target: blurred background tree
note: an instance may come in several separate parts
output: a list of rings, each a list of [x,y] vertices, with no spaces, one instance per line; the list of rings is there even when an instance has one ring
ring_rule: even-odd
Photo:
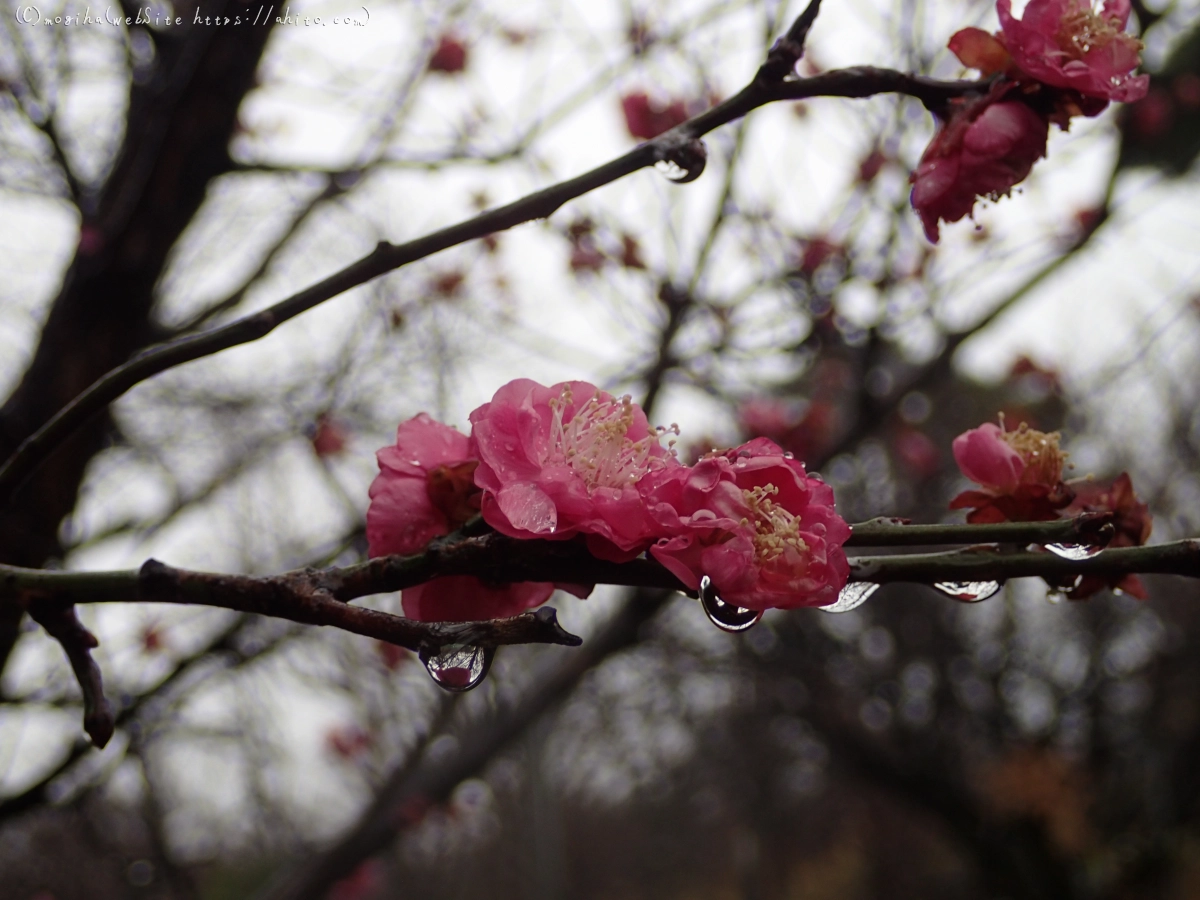
[[[610,589],[554,602],[584,648],[510,647],[479,690],[448,701],[406,652],[352,635],[207,609],[136,606],[84,610],[118,711],[118,735],[102,753],[79,741],[79,693],[58,647],[27,621],[0,621],[0,885],[17,900],[125,897],[782,897],[1200,897],[1200,621],[1193,583],[1150,577],[1148,603],[1104,592],[1086,603],[1055,603],[1040,581],[1015,581],[989,603],[958,605],[924,587],[888,585],[855,613],[773,612],[744,636],[719,633],[685,597]],[[907,204],[908,178],[933,125],[913,99],[817,100],[767,107],[709,136],[708,171],[688,186],[642,172],[568,205],[546,221],[452,249],[336,298],[252,344],[167,372],[137,387],[49,459],[0,518],[0,561],[33,567],[129,568],[151,556],[192,568],[260,573],[363,557],[366,489],[397,422],[423,410],[456,425],[509,378],[587,379],[643,400],[654,422],[679,422],[689,453],[766,433],[830,481],[848,521],[886,513],[937,522],[962,484],[947,450],[952,436],[996,416],[1062,430],[1078,474],[1129,472],[1154,513],[1156,542],[1196,534],[1200,517],[1196,128],[1200,96],[1195,3],[1137,7],[1154,87],[1145,101],[1053,135],[1048,158],[1012,198],[987,205],[929,246]],[[700,111],[744,85],[799,8],[762,0],[396,3],[353,9],[329,0],[266,14],[258,25],[195,25],[196,17],[255,14],[215,2],[148,9],[186,24],[41,26],[7,15],[0,58],[2,292],[0,448],[5,456],[67,400],[142,347],[256,311],[342,267],[381,240],[408,240],[591,167]],[[959,26],[994,23],[990,3],[830,2],[810,36],[802,71],[868,63],[954,78],[961,72],[944,43]]]

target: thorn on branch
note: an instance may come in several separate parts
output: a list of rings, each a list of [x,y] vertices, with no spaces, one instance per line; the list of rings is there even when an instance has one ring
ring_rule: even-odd
[[[100,668],[92,657],[90,651],[98,646],[98,639],[81,624],[73,605],[61,606],[42,598],[30,604],[29,611],[31,618],[62,646],[81,688],[84,706],[84,729],[97,749],[102,749],[112,737],[116,726],[111,706],[104,694]]]

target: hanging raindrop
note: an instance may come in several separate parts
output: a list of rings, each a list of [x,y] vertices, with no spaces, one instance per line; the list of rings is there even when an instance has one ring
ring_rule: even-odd
[[[1093,558],[1104,549],[1104,545],[1099,545],[1087,543],[1055,543],[1045,545],[1046,549],[1065,559],[1076,561]]]
[[[994,581],[985,581],[981,582],[943,582],[935,583],[933,587],[953,599],[966,603],[973,603],[988,599],[997,593],[1001,588],[1001,583]]]
[[[455,693],[468,691],[479,685],[487,675],[495,653],[495,648],[456,643],[444,645],[435,650],[422,646],[418,655],[432,679],[441,688]]]
[[[695,139],[674,146],[655,164],[655,168],[670,181],[681,184],[696,180],[704,172],[707,156],[707,149],[702,140]]]
[[[727,603],[721,599],[708,576],[703,576],[700,585],[700,597],[702,605],[710,621],[723,631],[737,633],[746,631],[759,622],[764,611],[743,608]]]
[[[866,601],[881,585],[869,582],[850,582],[842,589],[836,602],[818,609],[830,613],[844,613],[855,609]]]

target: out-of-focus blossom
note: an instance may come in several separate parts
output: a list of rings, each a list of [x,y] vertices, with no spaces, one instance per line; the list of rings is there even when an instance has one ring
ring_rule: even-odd
[[[1144,545],[1151,535],[1152,521],[1147,504],[1139,500],[1134,491],[1130,477],[1127,473],[1122,473],[1110,482],[1092,478],[1074,479],[1067,484],[1075,493],[1074,501],[1061,512],[1064,517],[1072,517],[1084,512],[1112,512],[1114,533],[1108,547],[1131,547]],[[1096,576],[1085,575],[1080,582],[1067,592],[1072,599],[1083,599],[1091,596],[1105,587],[1118,588],[1140,599],[1147,599],[1147,591],[1138,576],[1131,574],[1107,580]]]
[[[823,264],[832,259],[836,259],[845,255],[845,248],[840,244],[820,236],[800,240],[799,272],[811,278]]]
[[[406,648],[383,641],[376,641],[375,648],[381,662],[388,671],[395,671],[413,657],[413,653]]]
[[[369,556],[418,553],[432,540],[459,527],[479,510],[479,492],[472,478],[477,464],[470,454],[468,437],[422,413],[398,426],[396,444],[377,451],[380,472],[369,490],[370,504],[366,515]],[[473,576],[447,576],[402,591],[402,604],[406,616],[423,621],[467,621],[512,616],[547,601],[555,585],[529,582],[490,587]]]
[[[143,653],[149,655],[165,650],[167,642],[165,632],[157,623],[152,622],[145,625],[141,632],[140,641]]]
[[[312,447],[318,457],[325,458],[341,454],[345,449],[347,441],[347,435],[341,424],[327,414],[323,413],[317,417],[312,427]]]
[[[642,270],[646,269],[646,265],[641,255],[639,243],[632,235],[624,234],[622,238],[622,247],[619,262],[625,268]]]
[[[631,136],[640,140],[650,140],[684,122],[689,118],[688,107],[684,100],[676,99],[662,104],[643,92],[632,92],[620,98],[627,128]]]
[[[326,736],[326,745],[328,750],[335,755],[343,759],[352,760],[364,754],[370,747],[373,741],[369,733],[356,726],[339,726],[329,730]]]
[[[868,184],[872,182],[883,168],[891,159],[879,149],[873,149],[859,164],[858,178],[861,183]]]
[[[759,436],[768,438],[798,458],[814,458],[823,456],[842,427],[836,405],[822,400],[814,400],[804,407],[773,397],[755,397],[744,401],[738,408],[737,415],[742,432],[746,439]]]
[[[955,222],[970,214],[978,197],[996,199],[1007,194],[1029,174],[1035,161],[1045,155],[1049,121],[1022,101],[1004,99],[1013,84],[996,84],[988,94],[980,97],[956,99],[950,102],[951,115],[931,140],[910,180],[913,184],[910,203],[921,218],[927,238],[936,244],[939,236],[939,221]]]
[[[483,489],[482,510],[486,523],[511,537],[565,539],[584,533],[590,552],[603,559],[623,562],[640,554],[659,534],[637,489],[638,481],[649,472],[679,466],[673,452],[660,445],[666,429],[651,429],[641,408],[628,397],[616,398],[583,381],[565,382],[548,387],[520,378],[500,388],[492,400],[472,412],[471,453],[479,459],[474,482]]]
[[[936,444],[922,430],[906,425],[894,434],[891,442],[892,450],[903,465],[918,478],[928,478],[940,471],[941,455]]]
[[[1046,521],[1058,518],[1060,510],[1069,503],[1074,494],[1061,480],[1066,454],[1059,449],[1059,433],[1044,433],[1030,428],[1024,422],[1016,431],[1009,431],[990,422],[956,437],[952,446],[954,457],[964,475],[981,486],[982,490],[962,492],[950,502],[950,509],[969,508],[967,521],[975,524],[1008,521]]]
[[[80,229],[78,245],[78,253],[82,256],[93,256],[97,254],[104,248],[105,242],[104,234],[100,228],[92,224],[84,223]]]
[[[429,60],[428,67],[429,71],[451,74],[462,72],[467,66],[467,47],[463,41],[452,35],[443,35]]]
[[[334,883],[327,895],[327,900],[365,900],[370,897],[376,896],[385,883],[384,863],[376,858],[371,858],[358,865],[351,874]]]
[[[1138,100],[1145,96],[1149,85],[1149,75],[1131,75],[1140,63],[1141,41],[1124,31],[1131,9],[1130,0],[1107,0],[1097,11],[1088,0],[1030,0],[1019,20],[1012,16],[1011,0],[996,0],[1004,46],[1021,72],[1046,85],[1074,90],[1086,96],[1126,102]]]
[[[651,547],[651,554],[685,584],[695,590],[706,575],[725,602],[752,609],[822,606],[835,602],[850,570],[842,547],[851,531],[835,510],[831,487],[806,475],[803,464],[785,454],[779,446],[762,437],[721,454],[709,455],[690,468],[670,467],[650,474],[639,485],[647,504],[668,535]]]

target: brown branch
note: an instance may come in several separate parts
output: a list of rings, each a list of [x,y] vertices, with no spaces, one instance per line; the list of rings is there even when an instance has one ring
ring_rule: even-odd
[[[61,606],[39,598],[29,605],[29,615],[52,637],[62,646],[79,683],[83,695],[84,717],[84,729],[96,748],[103,748],[112,737],[115,725],[112,707],[104,694],[101,671],[89,652],[100,644],[95,636],[84,627],[77,617],[74,606]]]
[[[553,214],[564,203],[665,159],[698,170],[699,137],[768,103],[817,96],[860,98],[885,93],[899,93],[915,97],[934,108],[949,98],[980,90],[979,81],[942,81],[874,67],[856,67],[766,85],[757,78],[735,96],[662,135],[593,170],[457,224],[401,245],[381,241],[372,253],[318,283],[266,309],[204,333],[175,340],[146,350],[101,377],[23,442],[0,469],[0,503],[5,502],[56,446],[133,386],[165,370],[266,336],[278,325],[346,291],[396,269],[456,245]]]

